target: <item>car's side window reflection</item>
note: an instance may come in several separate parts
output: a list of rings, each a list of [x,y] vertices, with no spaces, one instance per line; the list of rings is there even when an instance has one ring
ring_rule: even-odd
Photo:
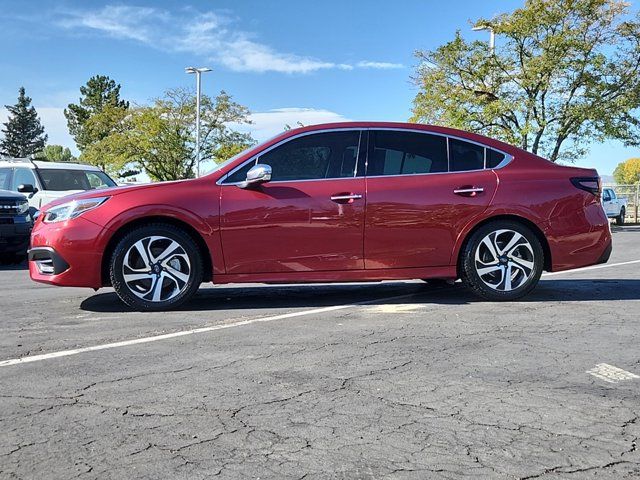
[[[445,137],[414,132],[382,131],[373,131],[370,140],[371,144],[367,170],[367,176],[401,175],[443,172],[447,172],[447,150]]]
[[[295,138],[259,156],[231,174],[223,183],[237,183],[245,180],[248,170],[257,163],[271,166],[272,170],[271,181],[289,181],[355,177],[357,157],[361,131],[355,130],[310,134]]]
[[[450,138],[449,141],[449,171],[454,172],[460,171],[479,170],[484,169],[484,153],[485,147],[472,143]]]

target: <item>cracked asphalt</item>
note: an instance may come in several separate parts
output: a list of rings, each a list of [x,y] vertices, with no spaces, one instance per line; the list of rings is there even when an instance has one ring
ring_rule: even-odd
[[[640,263],[545,276],[532,295],[517,303],[488,303],[476,299],[459,286],[435,287],[419,282],[299,286],[203,286],[196,299],[175,313],[140,313],[127,311],[110,289],[98,291],[56,288],[30,283],[25,267],[0,267],[0,361],[216,326],[226,326],[176,337],[0,367],[0,479],[130,478],[227,479],[462,479],[493,479],[640,478],[640,379],[607,382],[586,372],[603,362],[640,376]],[[640,259],[640,226],[615,228],[612,264]]]

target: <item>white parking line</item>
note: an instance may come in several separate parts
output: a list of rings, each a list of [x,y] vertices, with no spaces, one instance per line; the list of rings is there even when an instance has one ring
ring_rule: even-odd
[[[593,368],[587,371],[586,373],[609,383],[617,383],[621,381],[639,379],[640,376],[617,367],[604,363],[600,363]]]
[[[640,263],[640,260],[634,260],[630,261],[624,262],[605,264],[597,265],[568,270],[556,272],[550,272],[541,274],[543,277],[548,276],[560,275],[564,274],[573,273],[597,269],[607,268],[626,265]]]
[[[386,302],[411,297],[416,294],[408,294],[371,300],[362,302],[313,309],[266,317],[262,317],[234,322],[164,334],[98,345],[49,353],[5,360],[0,362],[0,367],[22,364],[75,355],[89,352],[135,345],[165,340],[185,336],[209,332],[226,329],[258,323],[264,323],[273,321],[346,309],[379,302]]]

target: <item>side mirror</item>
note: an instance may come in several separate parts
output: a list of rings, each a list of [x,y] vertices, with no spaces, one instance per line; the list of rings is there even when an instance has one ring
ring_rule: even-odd
[[[18,192],[23,193],[30,193],[32,194],[37,192],[37,188],[36,188],[31,184],[20,184],[17,189]]]
[[[271,180],[272,170],[271,166],[264,164],[255,164],[247,173],[246,180],[239,185],[240,188],[247,188],[252,185],[256,185],[261,184],[267,182]]]

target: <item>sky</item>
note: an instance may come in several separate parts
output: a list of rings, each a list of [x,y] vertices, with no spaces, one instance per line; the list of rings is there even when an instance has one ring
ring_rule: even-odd
[[[39,114],[49,137],[49,143],[67,145],[77,152],[66,127],[63,108],[79,99],[79,87],[95,74],[108,75],[122,85],[121,96],[137,104],[145,104],[168,88],[194,86],[194,76],[183,73],[186,66],[208,66],[214,71],[203,75],[203,93],[213,95],[223,89],[252,111],[250,131],[260,141],[277,134],[285,125],[308,124],[345,120],[407,121],[411,114],[412,101],[418,89],[411,81],[417,62],[413,53],[419,49],[433,49],[451,39],[458,29],[469,39],[486,39],[488,32],[471,32],[471,24],[478,18],[487,18],[522,6],[522,0],[457,0],[446,2],[419,0],[339,0],[305,1],[211,0],[111,2],[85,1],[0,1],[0,105],[15,104],[19,87],[24,86]],[[626,148],[617,142],[595,145],[576,165],[597,167],[601,174],[610,174],[618,163],[640,153],[637,148]],[[0,123],[6,119],[6,111],[0,107]]]

